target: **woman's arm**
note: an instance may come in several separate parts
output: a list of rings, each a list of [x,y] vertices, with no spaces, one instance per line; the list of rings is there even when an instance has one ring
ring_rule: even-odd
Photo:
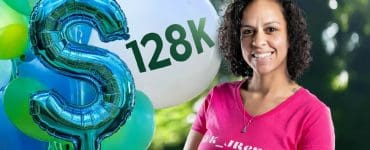
[[[197,150],[200,143],[203,137],[203,135],[193,130],[190,130],[183,150]]]

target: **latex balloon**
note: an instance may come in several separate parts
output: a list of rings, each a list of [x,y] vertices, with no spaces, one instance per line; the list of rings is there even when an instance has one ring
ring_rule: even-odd
[[[0,19],[1,17],[0,26],[0,59],[10,59],[19,56],[25,52],[27,44],[28,39],[27,20],[26,18],[10,8],[1,0],[0,1]]]
[[[77,78],[89,82],[96,90],[98,95],[92,103],[85,105],[76,106],[67,104],[60,94],[53,91],[41,91],[34,94],[31,98],[31,113],[35,121],[50,134],[59,138],[65,139],[73,142],[75,148],[84,150],[99,149],[101,141],[116,131],[123,125],[130,114],[134,104],[134,97],[135,89],[132,76],[126,65],[115,55],[101,48],[89,46],[73,41],[68,33],[68,29],[74,26],[83,24],[91,26],[97,30],[102,41],[107,42],[119,39],[126,39],[129,37],[126,19],[118,4],[114,1],[108,0],[95,0],[89,1],[67,0],[56,1],[50,0],[43,0],[35,6],[31,16],[30,31],[31,42],[33,46],[34,52],[39,60],[46,66],[54,70],[67,76]]]
[[[0,125],[1,123],[0,132],[0,149],[19,149],[20,145],[18,139],[18,135],[16,134],[17,130],[14,126],[10,121],[6,115],[4,110],[3,101],[3,94],[0,90]]]
[[[120,128],[120,130],[116,133],[102,142],[102,150],[120,150],[124,149],[131,150],[144,150],[148,149],[152,139],[154,132],[155,125],[154,118],[154,111],[153,106],[150,100],[143,92],[137,91],[136,94],[135,101],[136,103],[133,111],[131,115],[128,119],[126,124]]]
[[[33,93],[40,90],[46,89],[46,87],[38,82],[32,79],[26,78],[17,78],[9,83],[5,90],[4,95],[4,103],[5,111],[10,121],[21,131],[27,135],[34,138],[39,140],[46,141],[53,140],[54,138],[48,135],[45,131],[41,130],[37,124],[33,120],[30,114],[30,103],[29,98],[31,95]]]
[[[13,24],[21,24],[28,25],[26,17],[18,13],[11,8],[2,0],[0,0],[0,19],[1,17],[0,25],[0,29],[6,26]]]
[[[0,60],[0,91],[7,85],[11,77],[12,73],[12,62],[9,60]]]
[[[0,134],[0,149],[3,150],[18,150],[31,149],[46,150],[47,148],[47,142],[43,142],[30,137],[26,135],[25,135],[16,128],[11,122],[5,113],[3,103],[3,94],[0,90]]]
[[[9,59],[14,58],[20,56],[25,53],[27,47],[28,39],[28,30],[26,25],[22,24],[13,24],[8,26],[7,26],[0,29],[0,59]]]
[[[99,37],[94,31],[92,34],[89,43],[110,50],[120,56],[120,58],[126,62],[133,74],[137,88],[147,94],[151,100],[155,108],[162,108],[177,105],[190,100],[201,93],[206,90],[217,73],[221,60],[216,49],[216,41],[218,22],[218,16],[216,10],[208,0],[147,0],[143,1],[133,0],[117,0],[124,11],[129,21],[131,38],[127,41],[118,41],[107,43],[100,42]]]
[[[131,115],[127,120],[126,124],[119,129],[116,133],[102,142],[102,150],[120,150],[124,149],[131,150],[144,150],[148,149],[152,139],[154,131],[155,126],[154,119],[154,110],[150,100],[143,92],[137,91],[135,97],[135,101],[136,103],[133,111]],[[49,150],[67,150],[73,146],[69,143],[63,142],[64,143],[57,142],[49,142]]]
[[[34,5],[35,5],[38,0],[4,0],[4,2],[6,2],[10,7],[19,12],[23,14],[24,15],[29,16],[31,12]]]
[[[35,56],[32,51],[33,51],[31,48],[30,43],[28,43],[27,46],[25,53],[20,57],[20,60],[23,62],[29,62],[35,59]]]

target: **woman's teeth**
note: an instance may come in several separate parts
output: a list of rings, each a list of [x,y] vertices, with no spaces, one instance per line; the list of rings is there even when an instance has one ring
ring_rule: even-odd
[[[274,53],[272,52],[266,52],[266,53],[252,54],[252,57],[257,58],[265,58],[270,56]]]

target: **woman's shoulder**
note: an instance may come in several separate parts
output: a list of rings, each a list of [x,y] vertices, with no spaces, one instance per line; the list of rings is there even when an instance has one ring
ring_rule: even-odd
[[[330,108],[313,93],[310,90],[303,87],[301,87],[300,91],[298,96],[302,103],[306,104],[305,105],[314,109],[318,109],[325,110]]]

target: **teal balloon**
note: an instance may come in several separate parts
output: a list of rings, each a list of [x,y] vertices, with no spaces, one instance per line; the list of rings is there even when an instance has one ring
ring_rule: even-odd
[[[13,9],[18,12],[23,14],[24,15],[29,16],[31,12],[33,7],[38,0],[4,0],[5,3]]]
[[[144,93],[140,91],[136,91],[135,100],[136,103],[133,111],[131,115],[127,120],[126,124],[119,129],[116,133],[102,141],[102,150],[146,150],[149,146],[153,137],[155,126],[154,115],[154,111],[153,106],[150,100]],[[67,142],[63,143],[54,141],[49,143],[49,150],[67,150],[71,148],[72,144]]]
[[[131,115],[128,119],[125,125],[121,127],[119,131],[103,141],[102,144],[102,150],[123,150],[121,149],[130,150],[146,150],[149,146],[153,137],[155,126],[154,115],[154,111],[153,106],[149,98],[144,93],[140,91],[136,91],[136,95],[135,100],[136,103],[133,111]]]

